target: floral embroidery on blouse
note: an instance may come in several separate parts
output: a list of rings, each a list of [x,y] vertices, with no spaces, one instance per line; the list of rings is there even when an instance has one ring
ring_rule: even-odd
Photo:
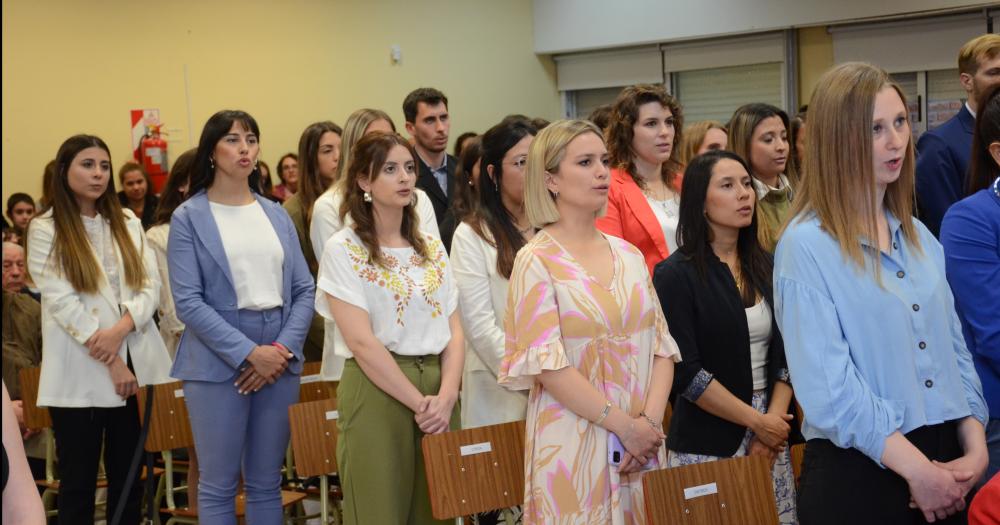
[[[432,309],[432,318],[442,315],[443,307],[433,296],[442,284],[444,279],[446,262],[440,241],[424,237],[432,257],[423,258],[414,252],[403,265],[396,257],[389,253],[383,253],[384,264],[377,265],[369,261],[369,250],[350,239],[345,240],[345,246],[354,270],[360,278],[372,284],[393,291],[396,304],[396,323],[404,327],[403,316],[416,288],[424,300]],[[414,267],[422,268],[424,272],[421,282],[416,282],[409,272]]]

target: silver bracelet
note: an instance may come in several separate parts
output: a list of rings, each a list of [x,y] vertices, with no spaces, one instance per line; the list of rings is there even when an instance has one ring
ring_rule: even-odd
[[[609,415],[612,405],[611,401],[607,401],[605,406],[601,414],[593,423],[596,425],[600,426],[607,417]]]

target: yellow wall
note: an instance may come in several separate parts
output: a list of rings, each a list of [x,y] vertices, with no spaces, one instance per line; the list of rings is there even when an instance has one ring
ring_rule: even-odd
[[[799,85],[798,97],[800,105],[808,104],[819,77],[828,69],[834,65],[832,37],[827,31],[825,26],[802,28],[798,30],[798,50],[799,68],[798,81]]]
[[[284,152],[296,150],[300,133],[310,122],[329,119],[341,124],[358,107],[375,107],[389,112],[404,135],[401,101],[411,89],[429,84],[448,94],[452,118],[452,139],[465,130],[484,131],[506,114],[516,112],[553,119],[561,112],[553,62],[533,54],[532,0],[430,0],[418,3],[405,0],[174,1],[157,3],[124,1],[82,2],[75,0],[4,0],[3,5],[2,73],[3,197],[20,190],[40,196],[42,170],[66,137],[81,132],[96,134],[109,143],[115,167],[131,157],[129,109],[157,108],[169,132],[170,159],[196,144],[202,125],[213,112],[225,108],[241,108],[253,114],[261,126],[262,159],[273,165]],[[402,64],[390,64],[390,45],[401,46]],[[185,92],[185,66],[188,73],[189,99]]]

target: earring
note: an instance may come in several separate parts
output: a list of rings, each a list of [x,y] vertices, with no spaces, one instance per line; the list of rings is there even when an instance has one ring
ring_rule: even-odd
[[[259,166],[259,159],[255,159],[254,167],[256,170]]]
[[[210,168],[214,170],[215,167],[214,162],[214,158],[211,158],[210,156]]]
[[[559,194],[560,193],[556,190],[554,190],[552,191],[554,198],[558,198]]]
[[[373,200],[370,192],[366,191],[363,194],[363,198],[364,202],[369,203],[371,203]]]

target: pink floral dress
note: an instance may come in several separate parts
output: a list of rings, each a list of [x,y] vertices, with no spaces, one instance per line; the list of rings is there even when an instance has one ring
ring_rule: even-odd
[[[669,333],[642,254],[633,246],[618,238],[606,236],[613,251],[614,273],[609,288],[593,279],[544,229],[519,252],[512,272],[505,325],[506,351],[497,380],[509,389],[530,389],[526,424],[524,524],[620,524],[645,523],[640,473],[622,476],[608,462],[608,432],[564,407],[534,379],[544,370],[556,370],[572,365],[611,402],[634,417],[640,413],[652,388],[669,390],[670,384],[650,385],[654,356],[680,360],[679,350]],[[656,461],[665,465],[665,449],[661,449]]]

